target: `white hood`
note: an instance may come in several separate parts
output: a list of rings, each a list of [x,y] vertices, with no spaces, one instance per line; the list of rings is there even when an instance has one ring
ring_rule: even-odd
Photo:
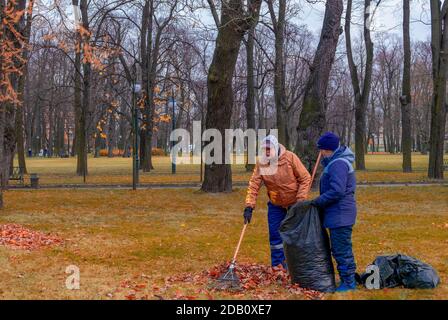
[[[274,161],[278,159],[279,151],[280,146],[277,138],[273,135],[268,135],[262,140],[261,149],[265,148],[269,146],[270,148],[274,148],[275,152],[268,157],[267,159],[264,153],[262,153],[261,160],[262,163],[266,163],[270,161]]]

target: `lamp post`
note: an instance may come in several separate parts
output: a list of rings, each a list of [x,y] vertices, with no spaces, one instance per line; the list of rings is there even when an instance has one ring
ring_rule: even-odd
[[[133,137],[133,190],[137,190],[137,185],[139,181],[139,158],[138,153],[139,143],[138,138],[139,140],[138,119],[138,110],[136,102],[136,96],[141,90],[141,85],[134,82],[132,90],[132,97],[133,131],[134,134]]]
[[[174,97],[174,91],[169,101],[168,105],[172,108],[172,130],[173,132],[176,128],[175,119],[175,115],[176,101]],[[171,141],[171,145],[172,161],[172,174],[175,174],[176,172],[176,154],[173,152],[175,144],[175,141]]]

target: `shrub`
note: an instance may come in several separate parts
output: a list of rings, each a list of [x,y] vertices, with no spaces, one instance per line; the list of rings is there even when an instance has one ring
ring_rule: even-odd
[[[112,152],[112,156],[115,157],[122,156],[124,152],[124,150],[118,149],[113,149]],[[99,152],[99,156],[102,157],[107,157],[108,155],[109,154],[107,149],[101,149]]]
[[[152,148],[152,153],[151,151],[152,156],[164,156],[166,155],[164,150],[160,148]]]
[[[164,150],[160,148],[152,148],[152,156],[165,156],[166,154]],[[123,156],[124,150],[118,149],[113,149],[112,153],[113,157],[116,157]],[[108,150],[106,149],[101,149],[99,152],[99,156],[102,157],[107,157],[108,155]],[[131,149],[131,153],[132,155],[132,151]]]

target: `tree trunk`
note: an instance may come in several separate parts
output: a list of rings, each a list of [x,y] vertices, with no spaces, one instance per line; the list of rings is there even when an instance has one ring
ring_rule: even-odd
[[[431,126],[430,130],[429,159],[428,177],[435,179],[443,179],[444,175],[443,164],[443,157],[446,117],[446,93],[447,71],[447,58],[446,53],[448,49],[448,1],[444,0],[442,8],[439,0],[431,0],[431,40],[433,67],[433,95],[431,113]]]
[[[329,78],[334,60],[339,37],[342,31],[340,23],[343,10],[343,0],[328,0],[326,3],[326,9],[320,39],[311,69],[304,95],[303,105],[297,129],[298,135],[295,152],[299,155],[306,166],[311,170],[316,159],[316,143],[325,128],[325,115],[327,107],[326,97]]]
[[[370,33],[370,26],[371,18],[370,14],[371,4],[371,0],[364,0],[364,25],[363,30],[366,52],[365,71],[364,78],[362,82],[362,92],[361,89],[361,82],[358,76],[357,66],[355,64],[352,51],[351,38],[351,26],[352,0],[348,0],[347,4],[345,28],[347,57],[354,92],[355,108],[355,151],[356,157],[355,161],[357,170],[365,170],[365,164],[366,136],[366,113],[370,94],[373,62],[373,44]]]
[[[3,209],[4,204],[3,201],[3,191],[6,185],[5,184],[4,173],[5,175],[4,164],[5,153],[4,146],[5,125],[6,119],[6,106],[4,102],[0,102],[0,209]],[[0,22],[4,20],[4,14],[5,2],[4,0],[0,0]],[[5,75],[2,74],[3,69],[4,59],[2,55],[0,55],[0,80],[4,80],[1,78]],[[3,25],[0,23],[0,28],[2,28],[0,31],[0,41],[4,41],[5,36],[4,34]],[[3,96],[5,93],[4,87],[0,85],[0,96]]]
[[[24,94],[26,79],[28,71],[27,65],[28,55],[28,48],[26,47],[29,43],[29,39],[31,30],[32,22],[32,13],[34,1],[30,1],[27,10],[26,23],[24,27],[21,32],[24,38],[25,47],[22,50],[22,57],[24,65],[21,66],[21,73],[18,80],[18,98],[22,105],[17,106],[15,119],[16,137],[18,160],[19,167],[23,168],[23,172],[27,174],[26,162],[25,157],[24,134],[24,126],[23,122],[24,114],[23,110],[24,106]],[[25,8],[25,0],[22,7]]]
[[[25,155],[24,137],[23,118],[24,117],[23,110],[23,104],[18,106],[17,105],[15,118],[16,140],[17,147],[18,161],[19,167],[23,168],[23,172],[27,174]],[[20,75],[18,83],[18,92],[19,98],[23,103],[23,98],[25,79],[25,75]],[[25,72],[27,71],[22,71]]]
[[[77,175],[88,175],[87,152],[88,154],[87,145],[87,119],[90,102],[90,97],[91,65],[90,58],[85,56],[85,52],[83,52],[84,58],[82,64],[83,73],[82,80],[82,90],[81,109],[79,115],[79,133],[77,136],[77,143],[78,147],[77,154]],[[80,7],[82,22],[82,27],[89,32],[88,5],[88,0],[81,0]],[[81,48],[90,46],[90,35],[85,34],[80,37],[80,41]]]
[[[75,54],[74,69],[75,74],[74,77],[74,100],[75,122],[75,153],[77,157],[77,165],[76,172],[78,176],[83,176],[86,171],[86,166],[85,162],[86,156],[86,122],[85,115],[86,117],[85,106],[85,98],[83,92],[85,88],[85,73],[82,80],[81,75],[81,68],[85,65],[81,63],[82,57],[82,53],[81,51],[84,44],[84,40],[80,32],[76,32],[76,40],[79,47]],[[73,0],[73,5],[78,6],[79,2],[78,0]],[[86,10],[84,0],[82,0],[81,5],[84,10]],[[82,15],[84,15],[82,11]]]
[[[108,157],[111,158],[115,155],[113,153],[114,147],[115,125],[115,118],[112,112],[109,115],[107,138],[107,147]]]
[[[75,54],[74,65],[74,106],[75,128],[73,145],[72,152],[72,156],[78,155],[80,147],[79,145],[80,137],[79,137],[81,129],[80,128],[80,121],[82,110],[82,92],[81,69],[81,53],[78,49]],[[81,162],[77,159],[77,167],[76,172],[79,176],[80,172],[82,174]],[[81,47],[82,40],[81,36],[78,32],[75,37],[77,37],[76,41]],[[73,0],[73,5],[78,5],[78,1]]]
[[[253,13],[258,14],[261,1],[255,0],[251,7],[251,17],[244,16],[244,6],[242,0],[229,0],[221,9],[221,21],[216,41],[216,45],[212,61],[209,70],[207,82],[208,86],[208,97],[206,119],[206,129],[216,129],[221,133],[222,141],[222,156],[219,163],[206,164],[203,184],[201,190],[208,192],[232,192],[232,184],[231,165],[225,163],[225,129],[230,129],[233,103],[233,94],[232,81],[240,47],[245,32],[251,28],[251,24],[255,21]]]
[[[287,131],[286,108],[285,76],[284,53],[284,43],[286,20],[286,0],[279,0],[278,16],[276,17],[273,7],[272,0],[268,2],[275,36],[275,51],[274,74],[274,95],[276,110],[276,122],[278,133],[278,142],[286,146],[287,146]]]
[[[16,146],[15,113],[15,108],[19,101],[16,95],[17,92],[19,71],[21,64],[20,58],[22,54],[23,45],[18,37],[22,36],[16,32],[23,29],[24,15],[27,1],[23,0],[7,3],[3,0],[0,0],[0,40],[2,44],[2,48],[0,56],[0,208],[3,208],[3,191],[6,187],[9,177],[11,166],[11,161],[13,158]]]
[[[247,67],[247,87],[246,108],[246,112],[247,130],[256,130],[255,115],[255,80],[254,59],[255,29],[257,24],[255,22],[248,33],[248,37],[246,45]],[[246,171],[253,171],[255,164],[256,159],[255,155],[250,159],[249,149],[255,147],[248,145],[252,142],[248,138],[247,150]]]
[[[145,172],[149,172],[153,169],[152,160],[152,146],[154,105],[153,98],[155,78],[155,73],[158,53],[155,52],[158,45],[157,41],[157,37],[160,37],[160,30],[158,30],[155,41],[153,41],[153,25],[154,4],[152,0],[147,0],[143,9],[142,18],[142,30],[140,39],[141,49],[141,53],[140,53],[142,61],[141,65],[142,77],[142,92],[144,99],[144,107],[142,112],[143,120],[143,127],[140,133],[140,167]]]

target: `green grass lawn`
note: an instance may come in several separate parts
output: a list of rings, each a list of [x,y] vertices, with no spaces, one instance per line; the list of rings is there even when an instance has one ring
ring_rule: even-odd
[[[140,190],[134,192],[126,190],[10,190],[5,193],[6,208],[0,212],[0,223],[18,223],[32,229],[55,233],[65,239],[64,245],[28,252],[0,246],[0,299],[123,299],[131,290],[120,284],[127,280],[137,281],[142,287],[140,294],[155,300],[155,293],[169,299],[179,295],[191,295],[207,298],[199,293],[202,288],[190,282],[172,284],[159,291],[167,277],[188,273],[197,274],[231,258],[242,224],[242,213],[245,190],[241,188],[226,194],[205,194],[192,189]],[[441,278],[441,284],[434,290],[417,290],[393,289],[374,291],[362,289],[352,293],[325,295],[327,299],[448,299],[448,186],[429,187],[370,187],[359,189],[357,196],[359,213],[353,236],[354,250],[359,272],[363,270],[377,255],[399,253],[410,255],[429,263],[436,268]],[[241,248],[240,257],[242,262],[249,263],[269,264],[269,250],[266,211],[266,197],[263,191]],[[70,264],[80,267],[81,289],[72,291],[65,289],[66,269]],[[298,299],[304,298],[279,289],[274,298]],[[247,291],[237,298],[257,298],[257,292]],[[214,298],[233,298],[225,293],[214,292]]]
[[[367,171],[357,171],[358,182],[405,182],[428,181],[427,170],[428,156],[415,153],[413,157],[413,167],[415,171],[411,173],[401,173],[401,155],[366,155],[366,161]],[[44,185],[57,184],[83,184],[83,178],[75,175],[76,158],[63,159],[57,158],[27,158],[28,173],[38,173],[40,177],[40,183]],[[104,184],[108,185],[119,184],[132,184],[132,160],[128,158],[110,158],[103,157],[99,158],[89,158],[89,174],[87,178],[87,184]],[[155,170],[149,173],[141,173],[140,183],[191,183],[200,181],[200,165],[193,165],[181,164],[177,166],[177,174],[171,175],[170,157],[154,157],[154,164]],[[232,166],[233,182],[246,182],[250,177],[250,172],[246,172],[244,165],[240,164]],[[28,183],[28,176],[25,181]]]

